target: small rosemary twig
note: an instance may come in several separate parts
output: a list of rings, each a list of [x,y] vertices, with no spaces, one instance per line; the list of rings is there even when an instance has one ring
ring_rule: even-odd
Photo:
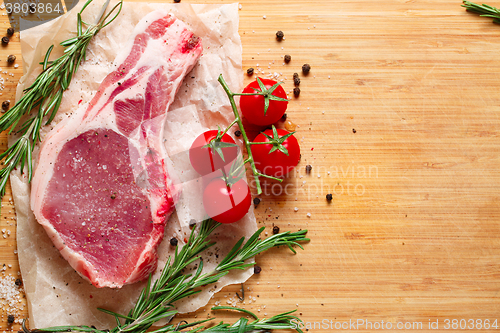
[[[461,6],[466,8],[467,11],[478,14],[481,16],[493,18],[493,23],[500,24],[500,10],[495,7],[485,4],[480,5],[466,0],[463,0],[463,4]]]
[[[269,318],[259,319],[257,315],[250,311],[245,309],[223,306],[212,307],[212,310],[223,310],[238,311],[251,316],[256,320],[250,321],[246,318],[240,318],[238,321],[231,325],[221,322],[215,326],[208,328],[200,327],[201,330],[193,330],[188,332],[224,333],[253,332],[265,332],[269,330],[288,330],[293,329],[300,333],[304,333],[299,327],[299,323],[302,323],[302,320],[291,314],[297,310],[294,310],[282,313]]]
[[[40,141],[40,130],[46,117],[49,116],[44,125],[48,124],[54,119],[62,100],[63,92],[69,87],[70,83],[80,64],[85,60],[86,50],[92,38],[103,28],[112,22],[121,11],[123,0],[116,4],[108,14],[104,15],[105,7],[93,25],[83,22],[81,16],[85,8],[94,0],[88,0],[77,15],[77,36],[60,43],[65,49],[62,56],[53,61],[48,61],[54,46],[49,47],[42,63],[43,70],[31,85],[26,89],[21,99],[10,109],[0,117],[0,133],[9,129],[9,134],[15,131],[23,134],[13,145],[0,155],[0,161],[4,159],[2,170],[0,170],[0,197],[4,197],[8,176],[18,165],[24,173],[24,166],[27,165],[28,180],[31,181],[33,171],[32,166],[32,153],[35,143]],[[17,129],[18,124],[26,116],[30,117]],[[87,27],[83,32],[83,25]],[[36,110],[32,116],[31,113]]]

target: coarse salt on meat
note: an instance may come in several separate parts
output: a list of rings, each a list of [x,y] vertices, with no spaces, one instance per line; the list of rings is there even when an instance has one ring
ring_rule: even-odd
[[[47,136],[43,142],[32,182],[31,204],[34,214],[62,255],[78,273],[97,287],[119,287],[142,280],[156,269],[157,259],[156,249],[162,238],[166,221],[172,212],[179,193],[167,166],[167,157],[162,141],[164,124],[168,109],[184,77],[196,63],[202,52],[201,42],[184,23],[165,11],[155,11],[142,19],[135,28],[129,43],[116,57],[115,66],[103,81],[90,103],[81,105],[71,117],[59,123]]]

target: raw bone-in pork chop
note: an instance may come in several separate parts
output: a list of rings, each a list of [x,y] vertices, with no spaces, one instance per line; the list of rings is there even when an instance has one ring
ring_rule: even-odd
[[[120,51],[114,63],[116,65],[103,81],[89,105],[76,109],[71,117],[61,122],[51,131],[43,142],[32,182],[31,204],[34,214],[62,255],[76,271],[97,287],[120,287],[143,279],[156,269],[157,259],[156,249],[162,238],[166,221],[172,212],[178,195],[178,190],[167,170],[165,150],[162,143],[164,121],[169,107],[186,74],[192,69],[202,52],[201,42],[182,21],[163,11],[156,11],[143,18],[136,27],[127,48]]]

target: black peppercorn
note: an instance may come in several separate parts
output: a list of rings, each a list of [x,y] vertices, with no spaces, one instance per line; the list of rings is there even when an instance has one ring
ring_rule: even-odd
[[[274,226],[273,229],[273,234],[277,234],[281,231],[280,230],[279,226]]]
[[[178,245],[178,240],[174,237],[170,239],[170,245],[175,247],[176,246]]]
[[[7,34],[8,36],[12,36],[14,33],[14,29],[11,27],[10,26],[7,30]]]
[[[14,55],[9,55],[7,59],[8,64],[9,63],[13,63],[16,59],[16,56]]]
[[[294,73],[293,75],[293,79],[300,77],[299,76],[299,74],[298,73]]]
[[[312,166],[310,165],[306,165],[306,167],[305,168],[307,173],[310,173],[312,169]]]
[[[302,71],[304,74],[308,74],[310,72],[311,66],[308,64],[304,64],[302,67]]]
[[[356,129],[353,128],[352,131],[354,133],[356,133]]]
[[[261,201],[261,199],[257,197],[256,196],[253,200],[254,205],[258,205]]]
[[[284,113],[281,118],[281,121],[286,121],[287,117],[287,115],[288,114]]]
[[[291,60],[291,56],[287,54],[287,55],[284,56],[284,61],[285,63],[289,63]]]
[[[4,36],[5,37],[2,37],[1,41],[3,42],[1,43],[5,45],[9,43],[10,39],[8,37]]]
[[[327,200],[330,201],[334,198],[333,197],[332,194],[327,194],[326,197]]]
[[[21,286],[22,284],[22,280],[18,278],[18,279],[15,280],[15,285],[17,286]]]
[[[295,87],[293,90],[293,93],[295,97],[298,97],[300,94],[300,89],[299,87]]]
[[[240,130],[236,130],[234,133],[236,137],[240,137],[242,134]]]
[[[262,270],[260,266],[255,265],[254,268],[254,272],[255,274],[259,274]]]
[[[254,69],[252,68],[248,68],[247,71],[247,75],[251,76],[252,75],[254,74]]]
[[[10,105],[10,100],[7,100],[3,102],[2,105],[2,110],[7,111],[9,109]]]
[[[180,0],[174,0],[174,3],[180,3],[182,1]]]
[[[297,76],[298,77],[294,77],[294,84],[295,86],[299,86],[301,81],[299,77]]]
[[[7,319],[8,323],[8,324],[12,324],[13,323],[15,319],[14,315],[10,314],[9,314]]]
[[[276,34],[277,39],[280,41],[283,39],[284,35],[283,31],[277,31]]]
[[[197,221],[195,219],[191,219],[189,223],[189,228],[191,229],[195,226]]]

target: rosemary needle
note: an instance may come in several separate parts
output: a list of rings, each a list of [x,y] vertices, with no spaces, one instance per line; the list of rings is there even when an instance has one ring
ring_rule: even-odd
[[[0,161],[3,160],[3,166],[0,172],[0,197],[4,196],[8,177],[19,165],[22,174],[24,170],[27,165],[27,174],[30,182],[33,174],[32,163],[32,153],[36,142],[40,141],[40,130],[46,118],[45,125],[49,124],[54,118],[61,103],[63,93],[69,86],[73,77],[81,63],[85,60],[86,50],[93,37],[103,28],[112,22],[121,11],[123,0],[119,1],[108,14],[104,15],[105,7],[110,1],[106,2],[102,11],[95,24],[88,24],[83,21],[81,16],[85,8],[94,0],[88,0],[77,15],[77,36],[64,41],[59,44],[65,48],[63,55],[52,61],[48,61],[54,46],[49,47],[42,63],[43,70],[29,87],[25,89],[22,98],[10,109],[0,117],[0,133],[9,129],[9,134],[14,132],[22,134],[13,145],[0,155]],[[17,126],[23,118],[27,118],[18,129]]]

